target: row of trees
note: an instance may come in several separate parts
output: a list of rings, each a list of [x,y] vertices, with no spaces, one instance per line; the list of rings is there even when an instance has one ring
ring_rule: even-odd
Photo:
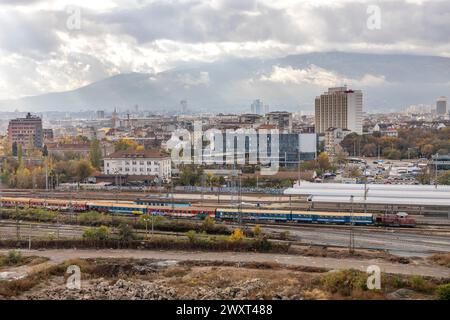
[[[10,149],[5,149],[5,155],[11,155],[3,161],[0,177],[2,182],[12,188],[45,188],[48,184],[49,188],[59,183],[70,182],[82,182],[96,171],[101,169],[102,163],[102,155],[100,143],[97,139],[91,141],[90,146],[89,156],[86,158],[79,154],[68,152],[62,155],[48,155],[48,151],[45,146],[39,153],[34,152],[33,157],[33,161],[26,161],[21,145],[13,144]]]
[[[402,159],[423,157],[430,158],[434,153],[445,154],[450,153],[450,128],[445,128],[438,130],[434,129],[412,128],[407,129],[398,129],[398,137],[392,137],[382,136],[376,132],[372,135],[360,135],[353,133],[346,136],[341,145],[346,152],[352,156],[358,156],[375,157],[379,155],[389,159]]]

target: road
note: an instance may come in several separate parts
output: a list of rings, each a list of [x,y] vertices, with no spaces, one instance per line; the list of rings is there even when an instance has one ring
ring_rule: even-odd
[[[45,257],[49,258],[54,263],[61,263],[68,260],[75,259],[98,258],[120,258],[149,259],[183,261],[219,261],[239,263],[249,263],[253,262],[262,263],[277,263],[290,266],[313,267],[331,270],[346,269],[351,268],[363,271],[366,271],[368,266],[375,265],[379,266],[382,272],[393,274],[413,275],[417,275],[446,278],[450,277],[450,269],[437,266],[408,264],[408,265],[391,263],[380,260],[339,259],[320,257],[307,257],[295,255],[257,253],[219,252],[196,252],[174,251],[129,250],[47,250],[39,251],[33,250],[31,251],[22,251],[24,255],[31,255]],[[0,254],[5,254],[7,250],[0,250]]]

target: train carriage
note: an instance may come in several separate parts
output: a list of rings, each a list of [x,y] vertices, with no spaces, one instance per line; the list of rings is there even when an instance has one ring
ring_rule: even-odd
[[[155,207],[149,206],[147,210],[151,215],[151,213],[161,215],[165,215],[173,217],[191,218],[195,218],[202,219],[206,218],[207,216],[214,217],[215,213],[214,209],[207,208],[191,207],[192,206],[186,207],[174,207],[172,208],[167,206],[159,207]]]
[[[125,214],[138,215],[146,213],[147,206],[127,203],[123,203],[101,202],[87,202],[87,209],[91,210],[108,213]]]
[[[243,220],[282,221],[294,221],[298,222],[321,223],[349,224],[353,222],[353,223],[358,225],[371,224],[373,223],[373,215],[365,213],[354,213],[322,212],[300,211],[274,210],[244,209],[228,208],[218,208],[216,211],[216,218],[219,220],[237,220],[241,217]]]
[[[251,221],[270,221],[283,222],[288,221],[304,223],[345,224],[389,226],[396,227],[416,227],[416,220],[405,213],[399,213],[395,215],[375,215],[370,213],[326,212],[287,210],[274,210],[255,208],[247,208],[243,209],[233,208],[215,208],[186,206],[167,205],[161,206],[151,206],[137,203],[133,201],[124,201],[116,202],[105,200],[97,200],[93,201],[81,200],[49,199],[18,197],[0,197],[0,206],[8,208],[45,208],[51,210],[82,212],[88,210],[93,210],[106,213],[117,214],[132,215],[151,214],[172,217],[203,219],[208,216],[216,218],[218,220],[237,220],[241,219]]]
[[[243,220],[255,220],[278,221],[285,221],[290,220],[290,211],[277,210],[243,209],[240,210],[235,208],[217,208],[216,211],[216,219],[221,220],[238,220],[240,216]]]

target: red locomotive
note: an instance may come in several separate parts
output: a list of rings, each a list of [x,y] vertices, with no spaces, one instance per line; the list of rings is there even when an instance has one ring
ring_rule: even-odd
[[[396,214],[378,215],[375,220],[376,225],[388,226],[397,227],[415,227],[416,225],[416,220],[413,218],[409,217],[407,213],[403,212],[400,212]]]

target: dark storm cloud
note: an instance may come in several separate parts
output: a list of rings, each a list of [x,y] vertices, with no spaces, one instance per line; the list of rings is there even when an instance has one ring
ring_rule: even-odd
[[[196,1],[188,3],[179,3],[160,1],[143,7],[124,10],[119,10],[97,16],[98,23],[117,25],[126,33],[134,37],[141,43],[150,42],[159,39],[167,39],[185,42],[218,42],[229,41],[234,42],[276,40],[288,42],[306,39],[304,34],[290,32],[297,30],[294,21],[288,15],[285,10],[272,8],[255,2],[231,1],[225,1],[222,6],[214,7],[203,1]]]
[[[56,35],[54,26],[56,22],[55,17],[52,13],[46,12],[41,12],[38,14],[29,14],[18,11],[0,11],[0,49],[11,52],[23,54],[45,54],[57,49],[59,45],[59,40]]]
[[[322,0],[277,2],[269,0],[252,1],[236,0],[179,0],[154,0],[150,1],[114,0],[103,2],[93,0],[80,3],[73,1],[72,6],[81,6],[81,30],[70,30],[66,25],[69,14],[65,6],[71,1],[47,0],[0,0],[0,87],[4,96],[11,96],[72,88],[116,73],[135,71],[144,72],[163,70],[194,61],[213,61],[226,57],[279,57],[298,53],[336,51],[352,52],[424,54],[450,56],[450,0],[396,0],[372,1],[354,0],[340,1]],[[381,30],[371,30],[367,28],[367,5],[378,5],[381,11]],[[23,79],[24,74],[30,75],[28,79]]]
[[[450,1],[443,1],[437,0],[421,4],[409,3],[401,1],[377,2],[372,3],[379,6],[381,14],[381,29],[377,30],[370,30],[367,26],[367,19],[369,15],[367,12],[368,5],[361,3],[350,3],[337,8],[331,7],[320,7],[314,10],[313,14],[317,21],[326,21],[322,41],[337,42],[341,41],[360,42],[364,42],[376,44],[393,44],[399,42],[409,42],[412,44],[429,43],[444,44],[450,42]]]

